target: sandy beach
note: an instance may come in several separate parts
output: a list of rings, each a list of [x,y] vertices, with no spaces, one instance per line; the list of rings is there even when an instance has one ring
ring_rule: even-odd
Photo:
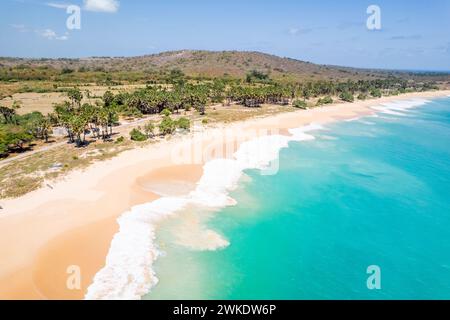
[[[203,172],[203,164],[212,158],[230,157],[240,144],[259,135],[272,134],[287,134],[287,129],[296,128],[313,123],[320,124],[349,119],[375,113],[370,107],[391,101],[418,98],[430,98],[450,95],[450,90],[437,92],[415,93],[351,103],[342,103],[314,109],[279,114],[275,116],[254,119],[210,128],[125,152],[110,160],[96,163],[82,171],[75,171],[55,182],[51,182],[53,189],[45,187],[19,198],[0,201],[3,208],[0,212],[0,255],[2,259],[0,266],[0,299],[82,299],[95,274],[104,266],[110,243],[118,229],[117,218],[133,206],[150,202],[162,196],[175,196],[184,194],[194,189]],[[68,266],[80,266],[81,274],[81,288],[74,290],[67,289]]]

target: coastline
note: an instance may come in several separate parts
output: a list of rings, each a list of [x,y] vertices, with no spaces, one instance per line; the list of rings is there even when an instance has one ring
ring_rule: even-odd
[[[63,181],[55,183],[53,190],[43,188],[17,199],[0,201],[4,209],[0,217],[0,254],[5,257],[0,270],[0,299],[81,299],[96,272],[104,265],[111,241],[118,228],[116,220],[121,214],[136,205],[156,200],[161,196],[161,186],[188,184],[190,189],[194,188],[203,173],[201,169],[206,159],[202,159],[194,164],[173,164],[173,149],[182,145],[198,143],[191,136],[179,138],[125,152],[110,160],[95,164],[83,171],[78,171],[68,174]],[[335,121],[346,120],[376,113],[369,107],[389,102],[417,98],[432,98],[450,95],[450,90],[425,93],[417,93],[350,103],[342,103],[320,108],[279,114],[271,117],[259,118],[208,129],[202,135],[201,144],[206,147],[213,145],[224,146],[227,142],[214,139],[226,130],[228,134],[226,140],[235,141],[242,132],[271,129],[283,133],[289,129],[307,125],[311,123],[323,124]],[[64,288],[67,276],[66,267],[70,265],[79,265],[82,271],[82,290],[71,291]],[[232,150],[237,150],[239,143],[233,143]],[[251,139],[251,134],[240,142]]]

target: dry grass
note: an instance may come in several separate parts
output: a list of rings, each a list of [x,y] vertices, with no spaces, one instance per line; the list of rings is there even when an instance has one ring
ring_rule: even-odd
[[[32,155],[26,159],[14,162],[1,168],[0,173],[0,198],[12,198],[21,196],[42,186],[45,181],[52,180],[61,176],[75,169],[81,169],[87,167],[95,161],[101,161],[111,158],[124,151],[135,147],[135,143],[126,139],[123,143],[105,142],[93,143],[86,147],[82,148],[77,148],[72,145],[66,145],[44,152]]]
[[[283,112],[289,112],[299,110],[291,106],[269,105],[263,105],[257,108],[251,108],[245,107],[241,105],[233,105],[229,106],[222,106],[208,107],[206,111],[206,115],[202,117],[207,119],[208,123],[212,123],[217,122],[227,123],[246,120],[252,118],[277,114]]]
[[[36,111],[46,114],[53,112],[53,108],[54,104],[62,103],[67,100],[66,94],[56,90],[62,90],[76,86],[72,85],[69,85],[55,89],[52,84],[48,83],[22,82],[11,84],[0,83],[0,94],[7,97],[0,101],[0,105],[2,105],[10,107],[14,101],[18,101],[21,103],[21,107],[18,111],[19,114],[24,114]],[[120,92],[131,92],[139,88],[146,87],[142,84],[136,84],[132,85],[105,86],[89,85],[77,86],[84,94],[88,89],[92,98],[91,101],[85,98],[83,102],[94,102],[97,99],[94,97],[101,97],[105,92],[109,90],[116,94]],[[25,86],[32,90],[48,90],[49,92],[20,92]]]

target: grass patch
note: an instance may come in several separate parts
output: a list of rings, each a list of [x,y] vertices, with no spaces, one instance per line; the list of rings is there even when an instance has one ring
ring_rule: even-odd
[[[76,148],[71,145],[67,145],[51,150],[33,155],[25,159],[12,163],[1,168],[0,173],[0,199],[12,198],[21,196],[42,186],[44,180],[54,180],[73,170],[86,168],[95,161],[101,161],[109,159],[126,150],[132,149],[135,145],[130,141],[125,141],[119,145],[112,142],[108,142],[94,143],[84,148]]]

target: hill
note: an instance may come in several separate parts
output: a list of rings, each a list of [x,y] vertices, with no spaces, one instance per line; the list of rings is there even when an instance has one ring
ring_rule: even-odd
[[[150,73],[163,72],[174,69],[179,69],[189,76],[196,77],[217,77],[226,75],[243,79],[249,71],[256,70],[270,74],[271,78],[279,80],[327,80],[366,79],[383,78],[391,76],[414,78],[432,78],[437,81],[449,81],[449,74],[412,73],[384,70],[361,69],[327,65],[321,65],[290,58],[285,58],[259,52],[233,51],[214,51],[182,50],[135,57],[95,57],[75,59],[34,59],[12,58],[0,58],[0,68],[4,70],[10,68],[34,68],[74,72],[100,71],[105,72],[146,72]]]

